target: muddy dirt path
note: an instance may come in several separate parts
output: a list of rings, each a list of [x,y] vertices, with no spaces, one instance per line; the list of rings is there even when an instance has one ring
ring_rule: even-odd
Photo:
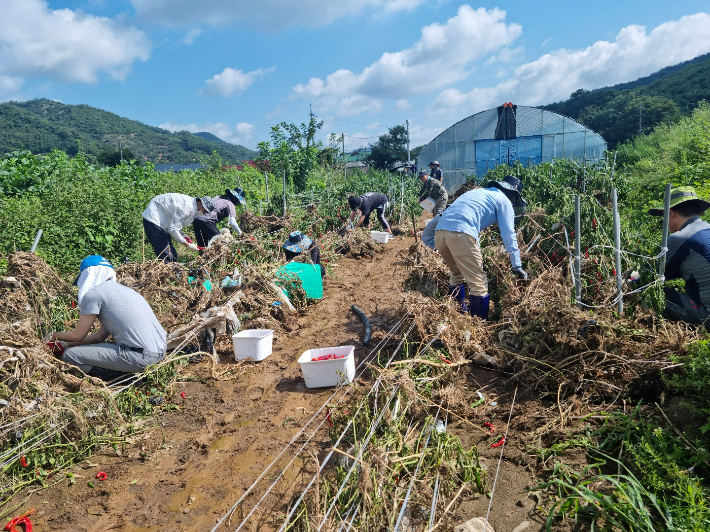
[[[182,407],[179,411],[163,414],[121,454],[109,448],[72,470],[78,479],[72,487],[64,482],[51,489],[34,493],[15,513],[35,507],[35,531],[60,530],[85,531],[112,530],[139,531],[190,530],[209,531],[296,434],[302,424],[332,395],[332,389],[306,389],[297,359],[306,348],[356,345],[356,361],[370,352],[360,344],[364,328],[350,307],[355,302],[371,320],[374,346],[391,327],[401,300],[401,285],[407,274],[401,263],[412,238],[398,237],[373,259],[342,259],[336,267],[336,278],[325,278],[325,298],[299,318],[299,330],[275,336],[273,355],[259,364],[250,364],[246,372],[235,380],[217,381],[210,379],[207,363],[190,366],[189,373],[202,379],[176,384],[174,402]],[[511,445],[501,466],[490,520],[497,532],[510,532],[523,522],[529,520],[528,532],[543,529],[533,501],[522,491],[535,481],[519,460],[520,450]],[[488,449],[488,440],[465,423],[451,423],[451,429],[468,445],[478,445],[492,480],[498,461],[498,449]],[[459,508],[453,512],[457,523],[486,514],[489,499],[484,496],[463,496]],[[497,377],[495,372],[475,368],[461,373],[462,384],[473,390]],[[502,424],[510,406],[510,393],[501,389],[500,407],[486,414]],[[267,515],[249,524],[248,530],[271,530],[279,515]],[[514,416],[520,420],[517,429],[514,423],[509,439],[513,439],[516,430],[528,430],[521,416]],[[296,473],[300,467],[293,467],[294,472],[286,480],[295,485],[302,481]],[[93,479],[98,471],[106,471],[109,479],[100,483]],[[231,526],[219,530],[233,530],[240,521],[236,513]],[[252,497],[242,505],[248,510],[257,499]],[[221,360],[228,365],[230,357],[224,353]],[[277,469],[266,477],[272,479],[281,471]],[[259,497],[265,487],[254,490]],[[96,486],[87,486],[90,479]]]

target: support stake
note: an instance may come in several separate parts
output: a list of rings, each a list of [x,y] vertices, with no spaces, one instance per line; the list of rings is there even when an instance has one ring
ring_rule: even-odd
[[[580,218],[581,214],[580,203],[580,196],[578,193],[575,197],[575,297],[577,305],[581,305],[581,239],[580,235],[581,227],[581,223]]]
[[[671,188],[671,184],[666,184],[664,198],[664,216],[662,237],[661,252],[667,249],[668,232]],[[659,260],[658,275],[662,282],[665,280],[666,253],[663,253]]]
[[[623,303],[622,280],[621,266],[620,233],[620,220],[618,210],[618,199],[617,190],[614,186],[612,189],[612,206],[613,212],[614,234],[615,260],[615,266],[616,280],[618,303],[618,311],[621,316],[623,313]]]

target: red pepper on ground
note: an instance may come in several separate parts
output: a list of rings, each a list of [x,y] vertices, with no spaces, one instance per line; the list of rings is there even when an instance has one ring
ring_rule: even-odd
[[[100,481],[102,481],[106,480],[108,476],[106,472],[101,471],[96,474],[96,479]]]
[[[331,418],[331,413],[329,410],[325,418],[328,423],[330,427],[333,427],[334,425]]]
[[[28,467],[29,464],[27,463],[26,458],[25,456],[21,456],[20,459],[20,465],[23,467]]]
[[[33,527],[29,516],[34,513],[35,509],[33,508],[25,513],[10,520],[4,528],[5,531],[14,532],[21,532],[16,526],[20,525],[24,525],[25,532],[33,532]]]
[[[505,436],[503,436],[499,441],[489,446],[492,448],[494,448],[502,446],[505,442]]]
[[[491,433],[495,430],[495,426],[492,424],[488,422],[485,422],[484,425],[485,427],[490,429],[490,433]]]
[[[185,399],[187,398],[186,393],[187,392],[183,391],[181,392],[181,396],[184,400]]]

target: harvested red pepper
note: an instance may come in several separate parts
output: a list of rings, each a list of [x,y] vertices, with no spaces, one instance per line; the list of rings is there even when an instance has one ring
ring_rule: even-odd
[[[101,471],[96,474],[96,479],[100,481],[102,481],[106,480],[108,476],[106,472]]]
[[[21,532],[16,526],[20,525],[24,525],[25,532],[33,532],[33,527],[31,521],[28,517],[36,510],[33,508],[25,513],[10,520],[4,528],[5,531],[14,532]]]
[[[491,433],[495,430],[495,426],[492,424],[488,422],[485,422],[484,425],[484,427],[489,428],[489,432]]]
[[[185,399],[187,398],[186,393],[187,392],[183,391],[181,392],[181,396],[184,400]]]
[[[505,436],[503,436],[499,441],[489,446],[492,448],[494,448],[502,446],[505,442]]]

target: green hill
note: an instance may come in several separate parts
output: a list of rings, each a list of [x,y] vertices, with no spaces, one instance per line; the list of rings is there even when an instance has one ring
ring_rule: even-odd
[[[185,131],[174,133],[119,116],[115,114],[85,105],[67,105],[46,99],[37,99],[24,102],[9,102],[0,104],[0,154],[23,149],[28,150],[35,154],[47,153],[55,148],[74,156],[80,149],[88,155],[95,156],[108,149],[115,150],[120,147],[129,149],[138,159],[150,161],[157,164],[164,163],[184,164],[198,162],[200,157],[209,156],[215,149],[226,162],[234,163],[254,158],[256,153],[242,146],[228,143],[209,133],[197,135]]]
[[[602,135],[612,148],[639,133],[639,109],[641,117],[641,131],[649,134],[658,124],[675,122],[682,116],[687,116],[704,100],[710,101],[710,54],[705,54],[692,60],[662,69],[655,73],[628,83],[592,90],[580,89],[574,92],[568,100],[547,105],[542,108],[574,118]]]

